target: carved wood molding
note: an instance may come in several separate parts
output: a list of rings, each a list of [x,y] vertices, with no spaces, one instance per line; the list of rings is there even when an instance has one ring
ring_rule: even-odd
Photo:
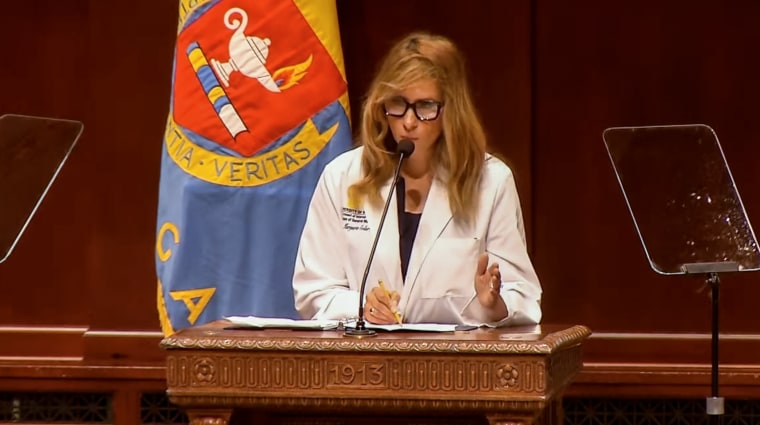
[[[675,364],[709,364],[711,360],[711,335],[702,333],[658,333],[636,332],[604,332],[596,331],[584,343],[585,362],[602,363]],[[733,334],[723,333],[719,335],[720,355],[721,364],[757,364],[757,357],[756,353],[760,352],[760,334]]]
[[[163,361],[166,355],[165,351],[160,349],[159,344],[164,335],[160,332],[150,331],[116,330],[97,330],[89,329],[83,336],[80,344],[84,347],[85,359],[96,361],[114,361],[140,363]]]
[[[169,396],[170,401],[180,406],[203,406],[255,408],[261,411],[296,411],[300,412],[314,410],[325,412],[332,411],[346,413],[353,411],[370,412],[383,412],[406,413],[423,411],[470,412],[522,412],[531,413],[543,409],[547,405],[543,399],[527,400],[506,399],[496,400],[472,400],[389,398],[325,397],[299,397],[297,393],[289,397],[276,397],[233,395],[203,395],[181,394],[170,391]]]
[[[576,378],[579,371],[578,365],[582,363],[582,351],[579,346],[575,348],[564,350],[556,354],[549,359],[547,369],[548,386],[551,388],[561,388],[569,385],[571,380]]]
[[[558,360],[552,362],[553,381],[547,376],[546,359],[538,356],[480,356],[476,359],[457,356],[432,355],[409,358],[390,356],[367,355],[337,356],[333,354],[219,353],[212,355],[201,351],[176,352],[167,358],[167,381],[169,388],[181,391],[206,390],[222,393],[244,392],[250,394],[266,395],[274,391],[289,392],[298,391],[311,394],[331,393],[336,390],[351,391],[372,390],[376,392],[419,394],[458,392],[470,392],[475,396],[482,396],[485,391],[493,396],[517,394],[539,396],[551,391],[556,384],[564,383],[577,373],[580,365],[580,349],[576,348],[560,352]]]
[[[0,326],[0,361],[6,362],[59,361],[81,361],[83,357],[81,342],[82,337],[86,331],[87,327],[63,326]]]
[[[567,390],[566,394],[575,397],[631,397],[680,398],[689,397],[702,398],[711,392],[711,366],[707,364],[643,364],[585,363],[581,371]],[[756,365],[721,365],[719,381],[721,396],[735,398],[756,398],[760,384],[760,367]]]
[[[190,336],[174,335],[161,340],[161,347],[165,349],[237,350],[262,351],[322,351],[345,352],[357,351],[366,352],[370,351],[383,352],[419,352],[499,353],[518,354],[547,354],[565,347],[577,344],[592,333],[587,327],[578,325],[551,334],[538,341],[526,341],[474,340],[417,339],[404,341],[380,339],[364,339],[360,340],[341,338],[339,332],[330,338],[296,338],[286,335],[273,336],[265,338],[219,338],[222,331],[207,330],[205,336]]]

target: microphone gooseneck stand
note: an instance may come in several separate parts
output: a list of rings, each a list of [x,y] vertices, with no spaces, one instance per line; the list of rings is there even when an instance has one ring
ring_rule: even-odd
[[[376,336],[376,331],[366,328],[366,324],[364,318],[364,295],[369,272],[370,268],[391,200],[394,193],[403,160],[414,152],[414,144],[409,140],[400,140],[397,146],[397,151],[400,156],[394,174],[390,191],[385,203],[378,226],[361,282],[359,293],[359,304],[358,315],[355,327],[344,330],[344,337],[360,338]]]

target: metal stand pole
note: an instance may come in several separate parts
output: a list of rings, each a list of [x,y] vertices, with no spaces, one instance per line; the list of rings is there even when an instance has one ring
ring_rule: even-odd
[[[712,310],[712,333],[711,348],[712,356],[711,379],[711,396],[706,399],[706,412],[710,417],[710,423],[715,424],[720,423],[720,415],[723,415],[725,411],[724,404],[724,398],[719,396],[719,303],[720,281],[717,273],[710,273],[706,279],[711,288]]]

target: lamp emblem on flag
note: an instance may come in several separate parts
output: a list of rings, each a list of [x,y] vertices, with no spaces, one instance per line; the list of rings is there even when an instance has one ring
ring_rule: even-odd
[[[249,2],[246,7],[210,8],[185,27],[178,36],[177,51],[185,53],[176,57],[173,105],[173,113],[167,125],[166,141],[169,154],[178,166],[190,174],[208,182],[231,186],[259,186],[296,172],[314,158],[330,140],[337,130],[337,122],[318,121],[315,115],[345,94],[346,84],[335,64],[295,5],[283,2],[283,7],[268,9],[258,2]],[[228,155],[229,150],[238,155]],[[248,19],[254,16],[262,19]]]
[[[231,8],[225,13],[224,20],[226,27],[235,31],[229,41],[229,61],[225,63],[213,58],[210,62],[216,75],[225,87],[229,87],[229,77],[231,73],[238,71],[250,78],[256,78],[268,91],[280,93],[280,89],[267,68],[266,63],[271,43],[270,38],[262,38],[255,36],[246,36],[244,32],[248,24],[248,14],[240,8]],[[237,19],[231,19],[235,13],[241,16],[242,21]]]

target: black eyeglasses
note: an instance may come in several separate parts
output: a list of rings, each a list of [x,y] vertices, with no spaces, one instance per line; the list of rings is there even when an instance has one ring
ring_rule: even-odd
[[[420,100],[413,103],[410,103],[405,99],[401,97],[393,97],[393,98],[386,100],[383,104],[386,116],[396,117],[399,118],[405,116],[410,106],[418,120],[425,121],[436,120],[444,103],[432,100]]]

